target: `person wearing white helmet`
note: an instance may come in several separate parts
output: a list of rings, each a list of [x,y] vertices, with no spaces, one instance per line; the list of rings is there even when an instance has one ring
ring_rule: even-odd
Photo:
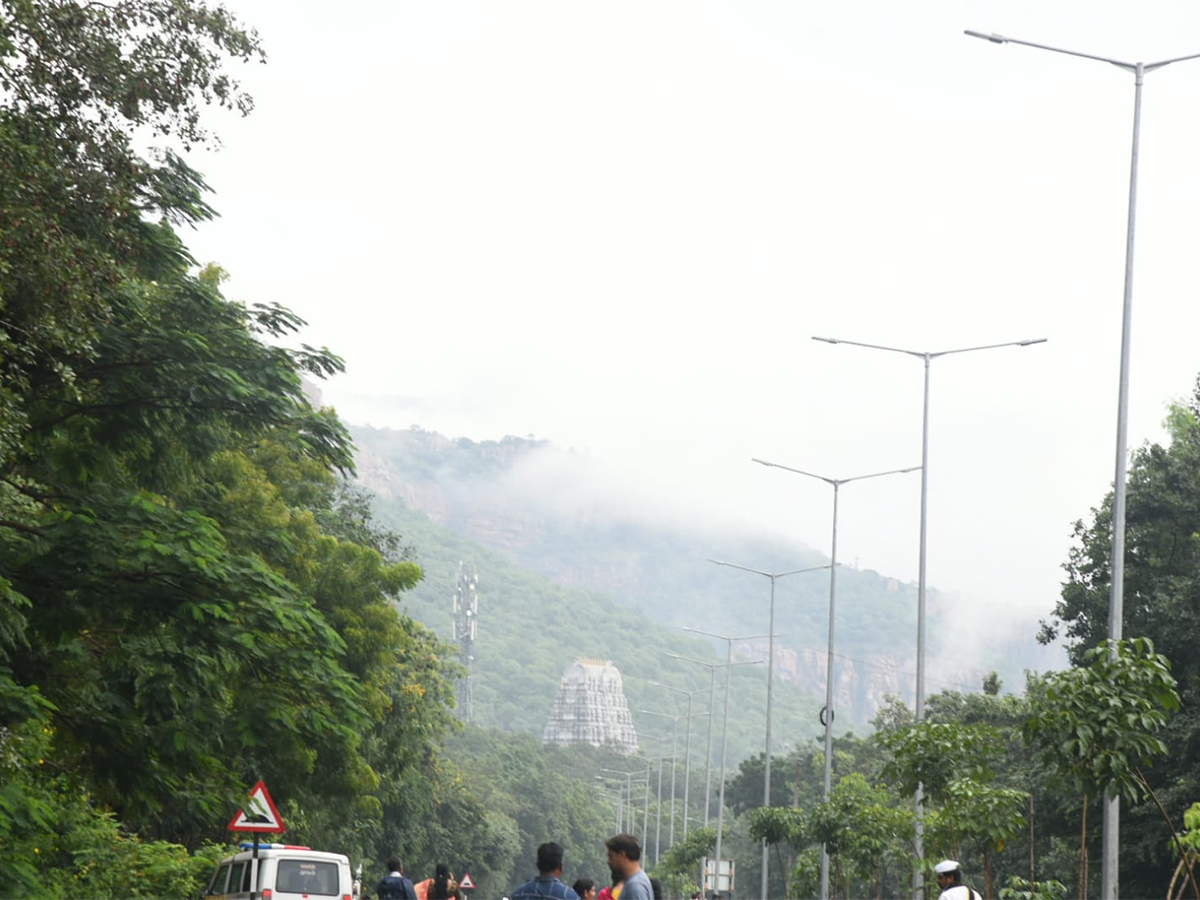
[[[941,890],[938,900],[982,900],[980,894],[972,889],[967,885],[962,883],[959,862],[952,860],[944,860],[935,866],[936,877],[938,885]]]

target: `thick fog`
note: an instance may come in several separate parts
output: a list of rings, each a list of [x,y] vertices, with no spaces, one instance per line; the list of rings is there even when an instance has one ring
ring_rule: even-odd
[[[1039,337],[1048,342],[937,358],[930,369],[928,583],[960,597],[964,629],[1050,614],[1075,521],[1100,502],[1113,477],[1133,75],[1100,62],[964,37],[967,28],[1146,63],[1200,52],[1200,7],[1179,1],[1145,8],[1084,3],[801,4],[770,2],[341,4],[335,11],[262,0],[238,0],[229,6],[261,31],[271,61],[243,74],[259,105],[249,120],[219,120],[224,150],[193,160],[209,177],[222,218],[185,237],[201,262],[216,261],[232,274],[226,293],[249,302],[282,302],[311,323],[301,339],[342,354],[348,372],[324,386],[324,396],[349,421],[487,439],[530,434],[575,451],[587,474],[562,473],[554,496],[766,528],[828,553],[832,494],[825,483],[750,463],[753,456],[837,478],[920,464],[923,372],[919,357],[811,341],[814,334],[931,352]],[[1200,365],[1196,267],[1200,59],[1148,73],[1144,93],[1133,310],[1130,446],[1159,439],[1167,402],[1190,393]],[[840,495],[839,558],[914,581],[918,564],[919,474],[846,484]]]

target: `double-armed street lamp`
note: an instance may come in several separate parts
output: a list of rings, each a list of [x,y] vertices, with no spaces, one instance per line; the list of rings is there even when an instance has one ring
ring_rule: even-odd
[[[645,832],[648,820],[649,784],[649,765],[648,760],[646,774],[601,767],[598,771],[608,773],[624,778],[625,782],[623,791],[620,782],[620,778],[616,779],[618,804],[617,811],[617,831],[633,832],[636,827],[636,809],[633,803],[632,792],[634,784],[634,776],[638,775],[637,784],[645,780],[645,805],[643,815],[643,835]],[[607,787],[608,778],[598,774],[594,776]]]
[[[755,458],[752,461],[764,466],[776,468],[817,479],[831,485],[833,489],[833,516],[830,565],[825,567],[830,570],[830,583],[828,629],[826,696],[824,714],[824,782],[823,799],[829,801],[831,789],[834,664],[835,605],[836,591],[838,501],[840,486],[851,482],[880,477],[888,475],[910,473],[917,470],[919,466],[884,471],[838,479],[831,478],[795,468]],[[829,900],[829,859],[827,849],[823,844],[820,879],[821,900]]]
[[[643,714],[661,717],[672,721],[671,746],[671,808],[669,822],[668,849],[674,845],[674,828],[676,789],[675,780],[676,772],[677,722],[685,716],[679,715],[673,715],[646,709],[639,709],[635,711]]]
[[[770,788],[772,741],[772,700],[774,641],[775,585],[777,579],[792,575],[827,569],[831,569],[832,564],[773,573],[717,559],[708,559],[712,563],[763,576],[770,580],[770,597],[768,643],[765,753],[764,790],[763,807],[770,808]],[[769,849],[765,837],[762,842],[762,858],[761,891],[762,900],[766,900],[768,887]]]
[[[711,801],[712,726],[715,718],[713,711],[713,706],[715,695],[715,671],[719,668],[725,668],[727,663],[713,663],[680,654],[666,653],[669,658],[690,662],[708,668],[710,672],[709,705],[706,756],[704,823],[705,828],[709,824]],[[744,665],[757,664],[760,660],[751,660],[730,664],[734,665]]]
[[[692,711],[691,713],[692,697],[697,693],[705,692],[703,688],[690,691],[678,688],[656,681],[649,682],[655,685],[686,696],[687,698],[685,750],[685,782],[683,804],[683,837],[685,841],[688,834],[689,792],[690,782],[690,740]],[[708,715],[710,719],[710,732],[711,730],[711,703]],[[672,805],[674,802],[674,787],[672,787]]]
[[[623,788],[619,785],[615,789],[604,775],[596,774],[593,778],[599,782],[598,789],[608,798],[614,802],[615,820],[615,827],[618,832],[625,832],[625,812]]]
[[[622,831],[630,830],[633,825],[632,794],[631,773],[626,771],[600,767],[598,771],[608,773],[619,776],[625,780],[623,792],[619,780],[617,790],[619,799],[618,808],[618,828]],[[604,776],[596,775],[596,779],[607,782]]]
[[[658,769],[656,793],[656,823],[654,857],[654,864],[657,865],[660,857],[661,827],[661,814],[663,766],[665,762],[665,756],[660,752],[656,759],[658,763]],[[649,788],[651,760],[648,756],[646,762],[646,799],[642,833],[643,844],[647,853],[649,837],[648,826]],[[666,738],[659,736],[652,739],[660,743]]]
[[[645,842],[649,836],[647,831],[648,823],[650,777],[651,761],[648,756],[645,760],[646,769],[643,776],[644,780],[643,826],[642,831],[642,841]],[[655,866],[658,862],[658,848],[656,844],[655,853]],[[661,778],[660,780],[660,792],[661,790]]]
[[[1145,74],[1177,62],[1200,58],[1200,53],[1147,63],[1124,61],[1003,36],[966,30],[965,34],[997,44],[1015,44],[1105,63],[1134,74],[1134,99],[1122,313],[1111,546],[1111,573],[1109,619],[1109,638],[1115,641],[1122,637],[1126,502],[1127,437],[1133,270],[1142,86]],[[1118,894],[1119,796],[1106,799],[1103,808],[1104,835],[1103,839],[1101,896],[1106,900],[1114,900]]]
[[[915,716],[918,722],[923,719],[925,700],[925,618],[926,596],[927,523],[930,365],[933,360],[946,356],[1007,347],[1024,347],[1046,342],[1045,337],[938,351],[922,351],[828,337],[812,336],[813,340],[837,345],[841,344],[902,354],[921,359],[924,365],[924,379],[922,433],[919,542],[918,595]],[[915,855],[919,862],[923,857],[922,788],[919,784],[914,797],[914,808],[916,816]],[[914,870],[914,893],[917,900],[923,896],[923,872],[918,865]]]
[[[720,782],[718,795],[718,818],[715,850],[716,872],[720,874],[725,787],[725,775],[727,755],[727,733],[730,691],[730,679],[732,667],[732,644],[736,641],[759,639],[768,636],[763,634],[736,636],[729,636],[692,628],[684,627],[684,631],[699,634],[725,641],[727,645],[726,675],[721,750]]]

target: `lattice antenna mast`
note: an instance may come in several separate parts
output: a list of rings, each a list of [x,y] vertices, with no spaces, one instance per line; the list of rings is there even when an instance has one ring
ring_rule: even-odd
[[[458,654],[466,669],[466,675],[458,687],[458,703],[460,714],[464,721],[473,721],[473,674],[474,646],[477,636],[478,604],[478,579],[472,566],[459,561],[453,607],[454,640],[458,647]]]

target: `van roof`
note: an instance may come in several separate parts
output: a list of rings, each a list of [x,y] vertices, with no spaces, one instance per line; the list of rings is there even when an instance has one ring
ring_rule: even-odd
[[[258,850],[258,857],[262,859],[296,857],[349,863],[348,857],[343,854],[315,850],[305,847],[290,845],[279,845],[275,846],[260,844]],[[255,857],[253,849],[245,849],[235,854],[222,858],[221,863],[245,860]]]

